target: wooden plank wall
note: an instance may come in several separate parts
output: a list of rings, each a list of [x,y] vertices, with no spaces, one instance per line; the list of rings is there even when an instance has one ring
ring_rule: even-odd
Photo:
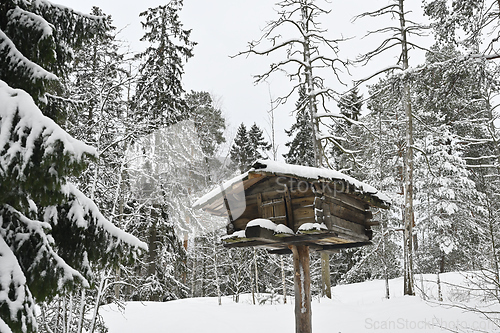
[[[244,230],[249,221],[258,218],[267,218],[278,224],[284,224],[296,232],[303,223],[324,223],[328,229],[353,242],[365,242],[371,239],[370,227],[372,215],[369,209],[369,205],[353,196],[338,191],[334,188],[317,184],[305,186],[304,183],[292,178],[270,177],[249,188],[246,192],[246,208],[242,215],[233,221],[234,230]]]

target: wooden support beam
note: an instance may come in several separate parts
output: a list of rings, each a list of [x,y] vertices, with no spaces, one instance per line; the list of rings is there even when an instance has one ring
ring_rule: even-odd
[[[365,246],[368,245],[372,245],[372,243],[370,242],[356,242],[352,243],[347,243],[337,244],[327,245],[323,245],[321,250],[317,250],[320,251],[335,252],[340,249],[352,248]]]
[[[290,248],[293,254],[294,270],[295,309],[296,333],[312,333],[312,310],[311,312],[310,268],[309,247],[304,245],[291,245]]]

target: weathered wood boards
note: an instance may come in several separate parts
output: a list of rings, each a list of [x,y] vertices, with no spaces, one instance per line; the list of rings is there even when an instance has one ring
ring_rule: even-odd
[[[329,251],[344,247],[362,246],[369,243],[372,237],[371,226],[374,224],[370,207],[386,208],[389,204],[385,197],[374,189],[336,171],[289,165],[282,163],[267,161],[257,161],[249,172],[222,185],[220,191],[216,191],[198,201],[195,207],[201,208],[214,215],[227,216],[229,220],[228,233],[239,232],[238,237],[225,237],[223,241],[226,247],[242,247],[251,246],[264,247],[276,253],[290,253],[289,245],[306,245],[316,251]],[[249,222],[262,217],[281,227],[262,228],[258,225],[247,228]]]
[[[310,266],[309,247],[302,245],[297,246],[292,244],[290,248],[293,254],[294,270],[294,291],[296,296],[295,307],[296,333],[307,333],[312,331],[311,291],[310,288],[311,283],[310,278]]]

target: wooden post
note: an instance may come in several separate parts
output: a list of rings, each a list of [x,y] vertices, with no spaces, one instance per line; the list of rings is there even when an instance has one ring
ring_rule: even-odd
[[[327,297],[331,299],[332,298],[331,293],[331,282],[330,275],[329,258],[329,254],[325,252],[321,252],[321,262],[322,284],[322,295]]]
[[[293,254],[294,270],[295,309],[296,333],[312,333],[312,310],[311,312],[310,268],[309,247],[305,245],[290,245]]]

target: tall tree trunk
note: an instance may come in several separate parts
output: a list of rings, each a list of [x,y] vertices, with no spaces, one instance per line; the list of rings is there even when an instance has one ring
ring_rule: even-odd
[[[192,262],[191,281],[191,297],[195,297],[196,280],[196,276],[197,258],[198,258],[196,246],[196,237],[193,237],[193,247],[192,245],[193,251],[192,250],[193,255]]]
[[[148,272],[148,276],[150,276],[155,275],[156,271],[156,254],[157,234],[156,223],[154,222],[150,225],[148,241],[149,255]]]
[[[380,211],[381,221],[382,246],[382,260],[383,264],[385,285],[386,299],[390,299],[390,294],[389,283],[387,262],[386,243],[386,239],[387,221],[385,218],[386,215],[384,211]],[[382,120],[382,112],[378,112],[378,119],[379,151],[379,176],[380,190],[384,189],[383,188],[383,176],[384,172],[383,163],[383,148],[382,141],[383,143]]]
[[[310,279],[310,268],[309,247],[304,245],[290,245],[293,254],[294,270],[295,309],[296,329],[296,333],[312,333],[312,321]]]
[[[413,263],[413,247],[412,243],[413,237],[414,211],[413,213],[413,170],[414,166],[413,155],[413,147],[414,143],[413,136],[413,120],[411,104],[410,83],[404,79],[403,96],[403,105],[407,119],[406,134],[406,149],[404,173],[404,193],[405,197],[404,218],[404,295],[415,295],[414,290]],[[408,48],[405,17],[404,4],[404,0],[399,0],[399,12],[401,33],[402,57],[403,71],[409,68]]]
[[[79,317],[78,322],[77,333],[82,333],[84,317],[85,313],[86,295],[86,289],[82,287],[81,293]]]
[[[382,243],[382,257],[384,274],[385,286],[386,296],[385,294],[386,299],[389,299],[390,297],[389,280],[387,263],[386,244],[386,232],[387,226],[386,221],[382,221],[382,238],[383,236]],[[382,217],[383,219],[383,214]]]
[[[308,100],[308,109],[311,117],[314,155],[314,167],[322,167],[323,150],[319,136],[319,121],[317,117],[316,98],[314,94],[314,86],[312,69],[313,65],[311,57],[309,38],[306,36],[303,44],[305,69],[305,77]],[[328,253],[321,253],[322,283],[322,294],[331,299],[331,289],[330,274],[329,257]],[[310,31],[308,26],[307,26],[309,18],[309,8],[306,4],[306,1],[302,1],[301,3],[302,25],[302,29],[306,32]]]
[[[105,272],[103,271],[101,275],[101,280],[99,286],[97,290],[97,294],[95,299],[95,303],[94,310],[89,331],[89,333],[93,333],[94,331],[97,318],[101,299],[102,296],[104,291],[107,287],[107,280],[108,278]]]
[[[439,271],[437,274],[437,279],[438,295],[438,301],[442,302],[443,300],[441,285],[440,276]]]
[[[253,250],[254,257],[253,258],[254,264],[255,282],[255,288],[257,296],[258,298],[259,296],[259,288],[258,271],[257,262],[256,258],[257,258],[256,250],[254,247]]]
[[[283,256],[280,256],[281,262],[281,271],[282,279],[283,297],[283,303],[286,304],[287,302],[287,296],[286,283],[286,279],[284,265],[284,261]]]
[[[254,305],[256,304],[255,293],[255,285],[254,280],[255,280],[253,272],[252,274],[252,269],[250,267],[251,284],[252,301],[253,306]]]
[[[73,292],[70,292],[69,295],[69,303],[68,307],[69,311],[67,322],[66,332],[70,332],[71,324],[73,320]]]
[[[218,272],[217,256],[216,239],[214,239],[212,243],[213,243],[214,257],[214,273],[216,286],[218,301],[218,305],[221,305],[221,293],[219,277]],[[215,234],[214,237],[216,237]]]

